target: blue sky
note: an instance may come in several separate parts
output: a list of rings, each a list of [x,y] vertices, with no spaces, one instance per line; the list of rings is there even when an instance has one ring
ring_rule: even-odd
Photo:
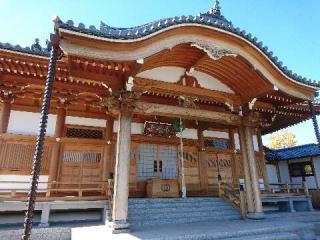
[[[161,18],[184,15],[195,15],[201,12],[206,12],[214,4],[212,0],[117,0],[44,0],[40,1],[30,0],[26,1],[16,0],[0,0],[1,12],[0,17],[0,42],[7,42],[29,47],[37,36],[43,46],[46,39],[53,30],[52,16],[57,15],[64,21],[71,19],[77,24],[82,21],[86,26],[92,25],[99,26],[101,20],[109,25],[121,27],[138,25]],[[222,12],[226,18],[232,21],[234,25],[250,32],[269,47],[289,68],[301,75],[313,79],[320,80],[320,33],[319,29],[320,23],[319,13],[320,9],[320,0],[221,0]],[[296,134],[299,144],[316,142],[311,121],[303,123],[290,128],[289,130]]]

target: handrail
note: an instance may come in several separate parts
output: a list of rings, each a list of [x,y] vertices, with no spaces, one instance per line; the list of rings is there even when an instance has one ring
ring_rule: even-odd
[[[52,181],[50,182],[46,181],[42,181],[38,184],[47,184],[47,187],[39,187],[38,190],[40,192],[46,192],[46,197],[49,198],[52,192],[59,193],[73,192],[77,193],[78,197],[82,197],[83,192],[99,192],[104,193],[104,185],[106,181],[83,182],[66,182]],[[30,181],[0,181],[0,184],[14,184],[17,186],[0,187],[0,199],[4,193],[9,193],[11,197],[15,197],[18,191],[19,192],[25,193],[29,191],[30,187],[29,188]],[[21,186],[21,184],[29,184],[26,186]]]
[[[282,193],[291,194],[300,194],[309,195],[309,190],[306,181],[301,182],[303,183],[269,183],[269,191],[265,191],[263,192],[274,194],[284,194]]]
[[[69,184],[67,185],[72,184],[102,184],[106,182],[107,181],[102,181],[86,182],[67,182],[51,181],[52,182],[44,181],[40,181],[37,183],[42,184]],[[30,181],[8,181],[2,180],[1,182],[0,180],[0,184],[5,183],[13,184],[17,183],[22,184],[30,184]]]
[[[240,187],[241,188],[236,188],[230,183],[226,183],[221,181],[220,180],[218,184],[219,186],[219,196],[228,202],[236,209],[240,212],[242,218],[245,219],[247,215],[246,199],[244,190]]]

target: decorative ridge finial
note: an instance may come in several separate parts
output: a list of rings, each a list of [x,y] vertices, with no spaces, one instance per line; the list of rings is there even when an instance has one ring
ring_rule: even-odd
[[[221,9],[219,0],[216,0],[214,5],[210,10],[210,14],[217,16],[221,16]]]
[[[227,26],[232,26],[232,22],[228,20],[222,15],[221,11],[220,2],[219,0],[215,0],[215,1],[214,5],[210,8],[210,10],[205,13],[200,13],[200,16],[203,17],[210,19],[210,21],[217,21],[226,25]]]
[[[35,43],[31,45],[31,49],[32,51],[36,51],[41,52],[42,50],[42,48],[40,44],[39,43],[39,38],[35,38]]]

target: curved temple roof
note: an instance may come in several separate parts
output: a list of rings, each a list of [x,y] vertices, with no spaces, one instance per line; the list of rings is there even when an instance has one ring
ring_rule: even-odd
[[[285,160],[302,158],[315,156],[319,156],[320,154],[320,148],[318,144],[305,144],[307,145],[303,145],[286,148],[273,150],[271,149],[266,149],[266,153],[265,156],[266,160],[270,161],[277,160]]]
[[[122,28],[112,27],[101,21],[99,29],[92,25],[87,28],[80,22],[78,26],[74,26],[74,22],[71,20],[64,22],[57,17],[55,21],[55,29],[64,29],[112,40],[127,41],[137,40],[165,29],[173,26],[193,24],[209,26],[229,32],[249,41],[258,48],[287,76],[295,81],[314,87],[320,87],[320,82],[306,78],[294,73],[285,66],[265,45],[250,33],[233,26],[232,22],[228,20],[222,15],[220,10],[219,1],[216,1],[215,5],[206,13],[201,13],[197,16],[184,16],[168,18],[163,19],[151,22],[140,26],[127,28]]]
[[[87,29],[84,24],[80,23],[78,26],[74,26],[73,20],[69,20],[65,22],[61,21],[58,17],[55,20],[55,29],[64,29],[99,37],[115,40],[124,41],[128,41],[142,38],[155,33],[159,31],[173,26],[193,24],[209,26],[229,32],[249,41],[263,52],[285,75],[297,82],[315,87],[320,88],[320,82],[303,77],[291,71],[279,60],[277,56],[274,56],[273,52],[269,50],[267,46],[264,46],[263,42],[252,36],[252,34],[233,26],[232,22],[226,19],[221,13],[219,2],[217,0],[215,4],[207,13],[201,13],[197,16],[184,16],[168,18],[163,19],[151,22],[140,26],[127,28],[122,28],[112,27],[102,22],[100,24],[100,28],[98,29],[94,26],[90,26]],[[19,45],[14,46],[8,43],[0,43],[0,49],[4,49],[29,54],[37,55],[47,57],[50,55],[50,48],[28,47],[24,48]],[[38,43],[31,45],[33,46]]]

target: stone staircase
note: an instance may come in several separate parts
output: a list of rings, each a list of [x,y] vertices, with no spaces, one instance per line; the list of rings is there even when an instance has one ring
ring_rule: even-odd
[[[129,199],[129,204],[128,217],[131,228],[140,228],[146,226],[154,226],[172,224],[181,224],[201,222],[209,222],[233,220],[239,220],[240,216],[239,212],[232,208],[230,205],[220,198],[212,197],[199,198],[193,197],[195,198],[188,198],[184,199],[180,198],[163,198],[153,199],[149,198],[141,199]]]
[[[301,238],[297,235],[293,233],[288,233],[284,232],[286,233],[275,233],[261,234],[249,236],[244,236],[232,238],[224,239],[227,240],[300,240]]]

